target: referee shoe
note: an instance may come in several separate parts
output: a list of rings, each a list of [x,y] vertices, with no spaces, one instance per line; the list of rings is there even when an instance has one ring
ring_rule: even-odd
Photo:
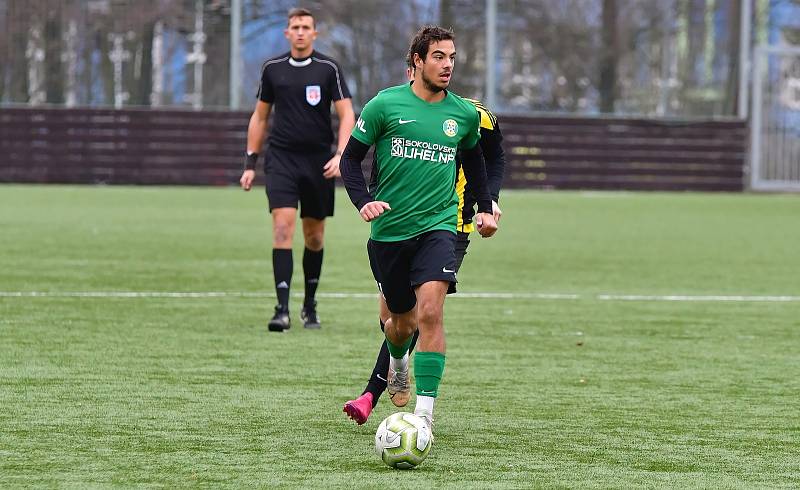
[[[283,307],[280,305],[275,306],[275,313],[273,317],[268,324],[268,330],[272,332],[282,332],[290,328],[290,320],[288,308]]]
[[[319,318],[316,312],[316,301],[312,305],[305,305],[301,311],[300,318],[304,324],[304,328],[309,329],[321,329],[321,324]]]

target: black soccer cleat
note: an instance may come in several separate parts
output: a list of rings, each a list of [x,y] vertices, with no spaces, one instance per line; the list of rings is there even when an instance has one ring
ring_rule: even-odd
[[[290,320],[288,308],[283,307],[280,305],[275,306],[275,313],[273,317],[268,324],[268,330],[272,332],[282,332],[290,328]]]
[[[309,329],[321,329],[321,324],[319,318],[316,312],[316,302],[312,305],[304,306],[300,314],[300,318],[304,323],[304,328]]]

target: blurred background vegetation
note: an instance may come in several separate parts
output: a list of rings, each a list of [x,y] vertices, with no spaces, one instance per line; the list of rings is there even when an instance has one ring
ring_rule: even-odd
[[[497,82],[494,110],[509,113],[555,112],[559,113],[670,116],[734,116],[737,112],[739,52],[758,44],[800,44],[800,0],[752,0],[751,46],[740,46],[741,0],[496,0],[497,57],[486,60],[487,2],[466,0],[396,1],[312,0],[299,4],[314,11],[320,33],[316,48],[340,61],[358,108],[382,88],[403,81],[404,58],[410,36],[425,22],[454,27],[459,55],[453,90],[465,96],[485,98],[487,63],[492,63]],[[0,105],[127,106],[230,108],[231,0],[0,0]],[[287,11],[298,3],[284,0],[242,0],[240,100],[236,108],[251,109],[263,60],[289,50],[283,35]]]

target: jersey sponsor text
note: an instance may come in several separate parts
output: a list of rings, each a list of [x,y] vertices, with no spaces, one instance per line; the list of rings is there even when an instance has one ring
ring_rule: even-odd
[[[391,143],[391,156],[396,157],[401,157],[409,159],[414,159],[437,163],[447,164],[455,160],[456,151],[455,147],[422,141],[408,139],[400,137],[393,137]]]

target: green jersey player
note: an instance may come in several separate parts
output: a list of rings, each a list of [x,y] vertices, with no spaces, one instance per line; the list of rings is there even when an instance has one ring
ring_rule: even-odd
[[[387,390],[391,396],[409,397],[408,351],[414,332],[419,329],[419,342],[414,364],[417,400],[414,412],[432,424],[434,402],[445,366],[445,335],[443,325],[443,304],[449,286],[456,282],[454,245],[456,234],[458,199],[456,192],[456,152],[460,150],[462,167],[477,200],[476,228],[483,237],[492,236],[498,228],[492,213],[492,200],[487,187],[486,172],[478,143],[480,117],[474,105],[447,90],[456,54],[452,31],[428,25],[416,35],[409,50],[415,67],[413,83],[383,90],[365,106],[344,152],[341,171],[349,196],[364,220],[371,223],[371,234],[367,246],[371,268],[390,313],[385,332],[390,361]],[[361,162],[372,144],[376,146],[375,187],[368,189],[361,170]]]

